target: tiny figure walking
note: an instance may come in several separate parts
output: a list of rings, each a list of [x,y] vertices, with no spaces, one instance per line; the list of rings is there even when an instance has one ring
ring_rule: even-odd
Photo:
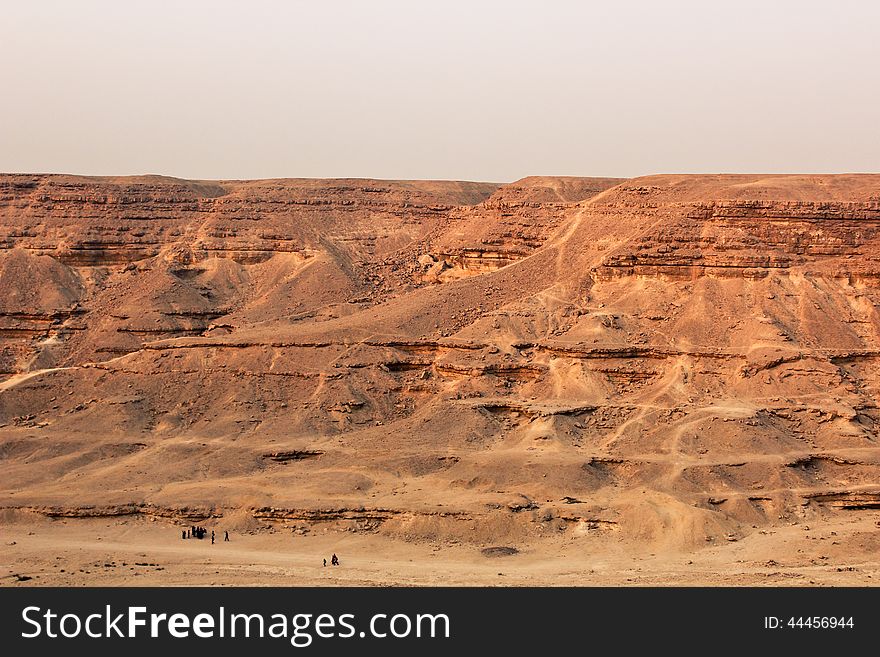
[[[331,565],[335,566],[339,565],[339,560],[335,552],[332,556],[331,561]]]
[[[224,534],[224,542],[229,542],[230,540],[228,531],[225,531]]]
[[[323,560],[323,567],[326,567],[327,565],[327,561],[325,557]]]
[[[211,544],[213,545],[215,541],[215,533],[213,529],[211,532]]]

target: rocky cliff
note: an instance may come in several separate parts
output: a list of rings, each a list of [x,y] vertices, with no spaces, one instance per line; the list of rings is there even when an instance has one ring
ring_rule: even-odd
[[[173,515],[243,509],[266,522],[309,521],[422,540],[444,535],[479,542],[503,535],[529,541],[560,534],[690,548],[736,538],[781,522],[880,508],[878,288],[880,176],[654,176],[632,180],[528,178],[511,185],[367,181],[192,182],[158,178],[108,179],[15,175],[0,179],[0,371],[0,441],[5,474],[0,504],[73,514],[124,510]]]

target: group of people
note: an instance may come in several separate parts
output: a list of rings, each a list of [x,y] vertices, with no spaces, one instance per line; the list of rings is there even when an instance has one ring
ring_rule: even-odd
[[[182,539],[195,538],[202,539],[206,536],[208,531],[206,528],[199,526],[191,526],[190,528],[182,530]],[[330,562],[332,566],[336,566],[340,565],[340,561],[335,553],[333,553]],[[213,529],[210,532],[211,543],[214,544],[215,540],[215,533]],[[224,531],[224,542],[228,542],[230,540],[228,531]],[[323,558],[323,566],[327,567],[327,559]]]
[[[206,528],[199,526],[191,526],[191,527],[182,531],[182,539],[195,538],[202,539],[206,536],[208,531]],[[214,544],[215,540],[215,534],[214,530],[210,530],[211,543]],[[230,540],[228,531],[224,531],[224,542],[228,542]]]

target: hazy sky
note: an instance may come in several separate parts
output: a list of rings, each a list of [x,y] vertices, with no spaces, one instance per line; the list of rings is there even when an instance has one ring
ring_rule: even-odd
[[[815,172],[880,171],[880,6],[876,0],[558,1],[512,2],[386,0],[236,1],[23,1],[2,3],[0,26],[0,171],[118,174],[157,173],[192,178],[319,177],[440,178],[507,181],[531,174],[631,176],[663,172]]]

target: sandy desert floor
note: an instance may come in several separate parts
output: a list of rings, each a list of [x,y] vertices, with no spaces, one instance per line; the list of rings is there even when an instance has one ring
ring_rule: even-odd
[[[442,586],[542,585],[559,586],[741,585],[848,586],[880,584],[880,512],[868,512],[813,527],[800,522],[761,530],[739,541],[714,545],[690,554],[681,552],[657,554],[636,552],[612,540],[601,542],[565,538],[539,547],[518,546],[519,552],[508,556],[485,556],[479,548],[458,544],[405,543],[377,535],[330,531],[303,535],[279,529],[232,535],[229,543],[223,543],[223,525],[214,525],[218,540],[182,540],[179,525],[140,518],[117,520],[60,520],[38,519],[2,525],[0,582],[6,586],[182,585],[339,586],[437,585]],[[323,567],[321,560],[337,553],[342,565]]]

